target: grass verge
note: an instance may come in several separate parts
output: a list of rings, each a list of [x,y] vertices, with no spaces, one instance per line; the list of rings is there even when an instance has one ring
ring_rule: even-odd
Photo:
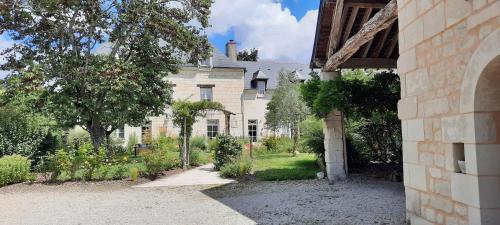
[[[316,157],[314,154],[306,153],[301,153],[294,157],[287,153],[265,153],[257,155],[254,161],[253,168],[254,174],[257,179],[265,181],[293,180],[310,179],[314,179],[319,169],[316,163]]]

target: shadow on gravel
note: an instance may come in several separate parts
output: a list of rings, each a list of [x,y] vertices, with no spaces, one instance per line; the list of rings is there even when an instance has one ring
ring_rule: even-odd
[[[249,180],[215,187],[203,190],[201,192],[243,215],[259,224],[281,224],[350,225],[381,224],[390,225],[399,225],[404,224],[405,214],[405,208],[404,189],[402,183],[382,181],[365,177],[354,177],[347,181],[331,185],[325,180],[275,181],[261,181]]]

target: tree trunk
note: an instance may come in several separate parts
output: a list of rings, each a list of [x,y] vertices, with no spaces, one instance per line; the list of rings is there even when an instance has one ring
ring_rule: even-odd
[[[186,119],[184,119],[183,134],[183,146],[182,161],[182,165],[183,169],[187,169],[188,155],[188,150],[187,139],[188,137],[187,132],[187,128]]]
[[[296,155],[297,150],[298,136],[298,131],[297,126],[298,125],[294,124],[292,126],[291,134],[292,132],[293,144],[292,151],[294,158]]]
[[[93,147],[95,151],[98,151],[99,148],[106,139],[106,130],[104,127],[94,123],[92,123],[87,127],[87,131],[89,132],[92,142]]]

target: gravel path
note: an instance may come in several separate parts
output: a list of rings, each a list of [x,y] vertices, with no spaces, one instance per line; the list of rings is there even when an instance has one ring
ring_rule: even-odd
[[[384,182],[354,176],[351,180],[331,185],[323,180],[290,181],[278,182],[255,182],[251,181],[227,184],[222,186],[207,185],[201,186],[141,188],[132,188],[126,183],[113,183],[67,184],[51,186],[39,184],[29,185],[21,184],[0,188],[0,224],[27,224],[153,224],[192,225],[208,224],[220,225],[267,224],[318,224],[341,225],[392,224],[397,225],[404,224],[404,191],[402,183]]]

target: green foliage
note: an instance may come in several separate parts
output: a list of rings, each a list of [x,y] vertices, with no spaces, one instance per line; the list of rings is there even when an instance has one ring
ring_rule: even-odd
[[[190,141],[190,146],[192,149],[196,149],[206,151],[208,148],[208,142],[206,138],[201,136],[197,137],[192,137]]]
[[[215,169],[218,170],[225,164],[229,162],[233,159],[240,156],[242,152],[242,146],[238,141],[237,139],[229,135],[221,135],[216,138],[216,144],[214,155],[214,161]]]
[[[76,157],[81,157],[78,162],[82,161],[81,162],[81,166],[80,166],[83,171],[83,175],[85,180],[90,180],[92,179],[92,175],[96,168],[100,167],[102,164],[104,160],[105,154],[105,150],[101,147],[97,152],[93,150],[92,146],[87,144],[80,148],[77,153]]]
[[[104,159],[105,155],[105,150],[102,148],[97,151],[94,151],[93,147],[90,143],[86,143],[81,146],[77,149],[66,150],[62,149],[58,150],[54,155],[50,155],[48,158],[50,165],[47,169],[53,173],[52,179],[55,179],[59,176],[64,173],[68,175],[70,179],[76,179],[76,172],[81,169],[81,178],[87,180],[91,180],[93,172],[99,167],[103,164]]]
[[[131,132],[133,133],[129,134],[127,145],[127,151],[130,155],[131,154],[134,152],[134,148],[138,143],[138,139],[136,134],[134,133],[136,132]]]
[[[335,108],[345,113],[346,119],[348,163],[352,165],[358,166],[369,161],[377,161],[393,166],[395,173],[402,173],[401,126],[397,114],[397,103],[400,97],[400,81],[398,75],[391,72],[367,73],[361,69],[351,71],[343,71],[345,75],[330,81],[320,81],[317,75],[305,83],[301,88],[302,97],[307,103],[313,113],[319,117],[324,117]]]
[[[281,72],[278,86],[274,92],[272,98],[267,105],[267,111],[265,116],[266,120],[266,127],[274,131],[278,131],[284,128],[291,131],[291,135],[293,139],[293,145],[290,151],[295,154],[298,141],[299,130],[298,127],[299,123],[306,118],[309,113],[307,106],[300,96],[300,83],[294,72]]]
[[[80,128],[74,128],[69,131],[66,139],[68,147],[72,149],[79,149],[81,145],[82,146],[87,143],[91,143],[91,141],[90,134],[86,131]]]
[[[262,142],[263,146],[266,147],[267,152],[286,152],[293,153],[293,140],[287,137],[280,137],[272,135],[264,138]]]
[[[208,26],[208,18],[212,1],[180,1],[175,4],[167,4],[157,1],[107,1],[24,1],[22,5],[10,0],[3,5],[0,14],[1,34],[9,35],[17,43],[1,54],[7,59],[1,69],[13,71],[8,78],[7,86],[9,95],[41,93],[36,102],[67,127],[79,125],[91,133],[94,150],[98,148],[112,131],[126,124],[138,125],[148,116],[161,114],[166,106],[171,102],[172,89],[165,76],[171,73],[176,73],[183,63],[196,63],[200,60],[208,58],[210,53],[208,40],[203,31]],[[200,26],[192,26],[195,22]]]
[[[247,50],[245,50],[238,52],[237,56],[237,60],[240,61],[258,61],[258,49],[254,48]]]
[[[32,179],[32,176],[30,172],[30,164],[31,164],[30,160],[26,157],[21,156],[17,155],[12,155],[10,156],[5,156],[0,158],[0,187],[11,184],[27,181]]]
[[[222,177],[233,178],[235,178],[240,177],[251,173],[252,167],[252,162],[250,159],[242,158],[237,158],[239,159],[234,159],[227,163],[223,165],[220,169],[220,173]]]
[[[31,118],[23,114],[14,108],[5,107],[7,108],[0,108],[0,156],[11,155],[15,154],[27,157],[31,159],[36,153],[41,144],[47,135],[48,131],[47,127],[46,127],[35,118]]]
[[[180,128],[179,139],[180,144],[182,153],[182,160],[183,168],[187,168],[190,163],[189,162],[190,140],[192,132],[192,128],[198,117],[204,117],[208,110],[215,110],[220,111],[224,110],[224,106],[221,103],[209,101],[204,101],[190,102],[185,100],[183,101],[175,101],[172,106],[172,112],[173,122],[176,126]],[[184,152],[184,137],[187,141],[186,152]]]
[[[308,152],[312,152],[316,154],[318,158],[324,160],[325,149],[324,146],[324,136],[323,129],[324,125],[322,121],[318,119],[313,117],[309,117],[308,119],[304,121],[300,124],[301,136],[302,144]]]
[[[130,178],[132,182],[136,182],[138,180],[139,174],[139,169],[136,167],[131,167],[129,170]]]
[[[153,139],[152,141],[152,145],[153,149],[163,151],[169,151],[174,152],[172,151],[178,152],[179,150],[178,143],[178,139],[164,135],[160,135],[159,137]]]
[[[146,154],[144,156],[144,164],[146,168],[145,172],[148,177],[154,178],[164,171],[167,170],[177,167],[179,164],[178,159],[177,157],[172,155],[165,151],[153,151],[152,153]]]

